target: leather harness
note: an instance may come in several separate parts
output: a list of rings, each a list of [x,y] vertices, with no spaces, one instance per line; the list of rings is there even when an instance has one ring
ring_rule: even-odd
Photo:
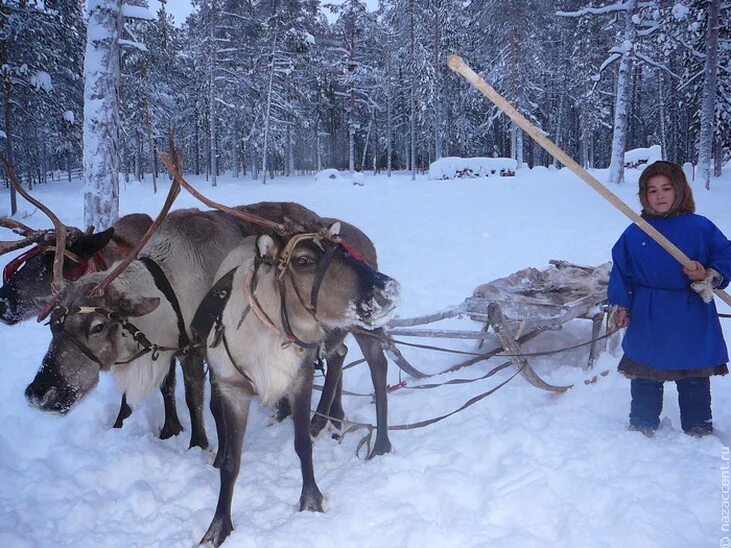
[[[161,346],[150,342],[146,335],[126,318],[119,316],[116,312],[100,307],[73,307],[69,309],[62,306],[56,306],[53,310],[50,321],[52,330],[62,334],[68,339],[85,355],[101,367],[105,366],[88,346],[64,328],[66,319],[70,315],[78,314],[99,313],[112,322],[119,324],[123,331],[122,335],[126,337],[125,332],[129,333],[134,341],[138,344],[140,350],[128,359],[114,362],[114,365],[127,364],[151,352],[152,361],[157,361],[160,351],[174,351],[185,354],[199,345],[192,344],[185,329],[185,324],[177,297],[163,270],[155,261],[148,257],[138,259],[149,271],[157,288],[161,291],[175,311],[179,333],[178,347]]]

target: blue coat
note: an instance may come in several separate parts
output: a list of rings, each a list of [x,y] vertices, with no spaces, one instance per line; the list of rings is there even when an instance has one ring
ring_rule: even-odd
[[[714,302],[707,305],[690,287],[690,281],[684,273],[680,264],[634,224],[627,228],[613,248],[613,267],[609,278],[608,297],[610,303],[630,309],[630,321],[622,345],[627,357],[642,365],[662,370],[697,369],[722,365],[728,361],[728,354]],[[647,221],[672,242],[691,259],[699,261],[706,268],[715,268],[723,277],[722,288],[727,286],[731,278],[731,243],[713,223],[703,216],[688,213],[668,218],[648,217]]]

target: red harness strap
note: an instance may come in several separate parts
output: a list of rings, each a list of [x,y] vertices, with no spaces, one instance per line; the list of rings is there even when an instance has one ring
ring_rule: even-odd
[[[101,253],[97,252],[91,258],[82,260],[68,253],[65,255],[77,265],[67,270],[64,277],[69,280],[73,281],[90,272],[104,271],[108,268]],[[26,252],[20,255],[8,263],[3,270],[3,284],[7,283],[25,263],[40,254],[51,249],[46,245],[37,245]]]
[[[358,261],[362,262],[367,263],[367,262],[361,253],[355,248],[346,242],[345,240],[341,239],[339,243],[346,251],[351,257]]]
[[[3,270],[3,284],[6,284],[25,262],[42,253],[48,249],[48,246],[44,245],[37,245],[14,259],[7,264]]]

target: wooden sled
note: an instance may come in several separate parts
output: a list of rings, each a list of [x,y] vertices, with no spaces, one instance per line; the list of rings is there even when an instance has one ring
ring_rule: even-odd
[[[540,271],[534,268],[527,268],[503,278],[481,285],[461,304],[433,314],[411,318],[396,318],[390,322],[387,331],[390,336],[399,336],[480,340],[477,355],[445,371],[453,371],[504,352],[513,357],[513,365],[520,369],[521,375],[532,385],[551,392],[563,392],[572,386],[553,385],[545,381],[536,373],[520,345],[546,331],[562,329],[564,324],[575,319],[586,319],[592,321],[592,334],[587,368],[592,369],[600,353],[606,349],[608,338],[602,337],[602,329],[607,337],[613,332],[606,304],[606,295],[611,262],[594,267],[572,264],[565,261],[550,260],[551,267]],[[481,331],[426,329],[418,327],[454,317],[468,317],[485,325]],[[410,364],[392,343],[385,348],[401,368],[416,378],[426,376]],[[610,344],[615,345],[617,340],[611,340]]]

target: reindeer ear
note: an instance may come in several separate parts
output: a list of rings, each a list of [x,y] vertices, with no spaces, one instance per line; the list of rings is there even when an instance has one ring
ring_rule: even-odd
[[[148,314],[155,310],[160,305],[160,298],[156,297],[125,297],[119,300],[119,310],[121,315],[127,317],[136,317]]]
[[[114,229],[113,227],[98,233],[81,233],[73,245],[70,246],[70,251],[83,258],[86,258],[90,257],[105,247],[114,235]]]
[[[341,221],[337,221],[331,225],[328,229],[328,233],[332,236],[339,235],[341,230]]]
[[[265,234],[260,236],[257,240],[257,248],[260,256],[264,257],[273,252],[275,246],[275,242],[271,236]]]

